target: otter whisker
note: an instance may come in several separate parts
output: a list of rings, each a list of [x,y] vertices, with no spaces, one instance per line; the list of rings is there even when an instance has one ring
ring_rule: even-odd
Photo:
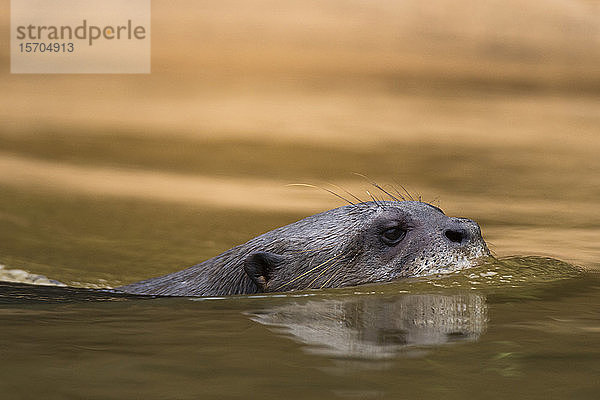
[[[387,184],[384,186],[388,187],[388,190],[393,190],[395,193],[394,197],[397,198],[398,198],[402,201],[406,201],[406,197],[401,194],[394,186],[390,184]]]
[[[319,289],[322,289],[328,285],[334,277],[338,274],[341,269],[341,268],[337,270],[330,276],[330,277],[327,281],[322,284]]]
[[[303,277],[336,258],[340,256],[338,255],[334,255],[334,256],[330,258],[318,265],[303,273],[298,276],[287,282],[275,289],[276,290],[280,290],[285,287]]]
[[[375,181],[370,179],[365,175],[358,173],[355,172],[354,174],[359,176],[363,178],[373,186],[389,196],[392,200],[396,201],[400,201],[400,199],[399,199],[387,191]],[[404,200],[403,196],[399,196],[403,199]]]
[[[412,196],[404,186],[400,185],[400,186],[411,200],[414,201],[415,201],[414,197]]]
[[[329,266],[321,271],[307,286],[306,289],[310,289],[310,288],[314,282],[326,272],[332,268],[333,267],[339,264],[339,261],[335,263],[333,263]]]
[[[355,206],[356,204],[340,195],[337,193],[329,189],[319,186],[310,184],[300,183],[297,183],[293,184],[288,184],[284,186],[300,186],[316,188],[324,190],[337,197],[350,204],[351,205]]]
[[[402,201],[390,193],[374,181],[370,183],[384,193],[388,195],[392,200],[397,201]]]
[[[342,270],[342,268],[338,268],[330,277],[330,278],[321,285],[319,289],[322,289],[331,282],[334,277]],[[358,254],[357,252],[348,262],[348,264],[352,263],[356,258]]]
[[[376,205],[379,207],[383,207],[382,206],[376,197],[367,190],[365,190],[365,191]],[[353,174],[361,177],[368,181],[369,181],[369,178],[362,174],[355,172],[353,172]]]
[[[363,200],[359,198],[344,188],[336,184],[329,182],[328,183],[333,186],[334,186],[343,191],[347,194],[351,196],[353,198],[359,202],[357,203],[362,203],[363,201]]]
[[[381,207],[381,205],[373,194],[371,194],[367,189],[366,192],[371,198],[374,203],[379,207]]]
[[[411,201],[415,201],[415,199],[406,188],[402,185],[398,184],[400,187],[408,197]]]
[[[389,185],[395,192],[403,201],[406,201],[406,197],[403,196],[405,195],[402,195],[394,185]]]

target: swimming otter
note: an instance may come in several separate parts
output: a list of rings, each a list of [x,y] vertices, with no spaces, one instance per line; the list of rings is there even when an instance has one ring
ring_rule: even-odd
[[[438,207],[419,201],[373,201],[348,205],[311,216],[263,234],[202,263],[181,271],[116,288],[124,293],[176,296],[213,296],[339,287],[391,281],[401,278],[451,272],[471,266],[476,259],[490,254],[483,239],[478,224],[469,219],[448,217]]]

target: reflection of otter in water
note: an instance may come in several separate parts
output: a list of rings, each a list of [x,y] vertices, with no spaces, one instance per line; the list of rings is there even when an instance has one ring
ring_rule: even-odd
[[[406,277],[428,275],[459,270],[471,266],[476,258],[490,255],[477,224],[469,219],[448,217],[438,208],[419,201],[375,201],[345,206],[315,215],[266,233],[211,259],[182,271],[117,288],[125,293],[183,296],[225,295],[340,287],[377,282],[387,282]]]
[[[377,359],[394,357],[401,350],[409,346],[424,346],[439,345],[457,341],[475,341],[484,332],[487,320],[487,311],[484,296],[468,293],[459,295],[439,295],[435,294],[401,295],[391,298],[368,296],[343,300],[312,300],[300,303],[293,303],[251,313],[251,319],[262,324],[279,328],[277,330],[308,346],[308,352],[350,358]]]

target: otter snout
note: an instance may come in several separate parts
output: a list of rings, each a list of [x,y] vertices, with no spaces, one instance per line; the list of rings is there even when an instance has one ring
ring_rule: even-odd
[[[478,224],[474,221],[466,218],[449,218],[449,221],[442,231],[444,239],[452,245],[464,245],[472,243],[479,243],[483,241],[481,234],[481,231]]]

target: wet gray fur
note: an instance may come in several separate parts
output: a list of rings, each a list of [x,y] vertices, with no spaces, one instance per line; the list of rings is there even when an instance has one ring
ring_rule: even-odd
[[[345,206],[314,215],[263,234],[210,259],[182,271],[120,287],[118,290],[128,293],[179,296],[214,296],[339,287],[391,281],[405,277],[446,273],[471,266],[476,259],[490,255],[477,224],[469,219],[447,217],[441,210],[424,202],[414,201],[377,201]],[[383,232],[395,226],[405,229],[405,235],[399,243],[391,245],[382,238]],[[259,270],[252,279],[247,271],[255,271]],[[261,275],[257,283],[256,275]]]

